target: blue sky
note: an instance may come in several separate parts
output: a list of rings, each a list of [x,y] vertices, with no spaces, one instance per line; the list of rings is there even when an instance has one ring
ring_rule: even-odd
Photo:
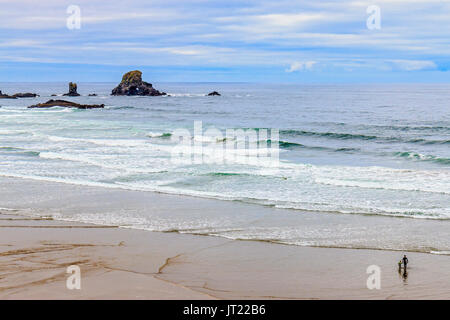
[[[145,80],[152,82],[176,81],[217,82],[227,81],[264,82],[336,83],[345,82],[450,82],[450,1],[438,0],[309,1],[293,0],[264,1],[242,0],[236,1],[174,0],[154,1],[132,0],[125,1],[83,0],[0,0],[0,81],[118,81],[124,72],[135,69],[143,70]],[[71,30],[66,27],[69,5],[77,5],[81,10],[81,28]],[[381,29],[367,29],[366,20],[370,15],[366,10],[371,4],[380,7]]]

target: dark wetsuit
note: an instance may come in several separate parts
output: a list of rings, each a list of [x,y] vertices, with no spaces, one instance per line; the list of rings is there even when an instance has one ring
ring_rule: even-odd
[[[406,270],[406,268],[408,263],[408,259],[405,257],[403,257],[402,261],[403,259],[403,263]]]

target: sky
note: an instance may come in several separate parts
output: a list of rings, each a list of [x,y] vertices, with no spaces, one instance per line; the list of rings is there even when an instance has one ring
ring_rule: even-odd
[[[207,0],[129,0],[125,1],[83,0],[0,0],[0,82],[68,81],[91,82],[117,82],[126,71],[138,69],[143,71],[144,80],[151,82],[243,82],[288,83],[395,83],[418,82],[450,82],[450,0],[375,0],[371,1],[231,0],[223,1]]]

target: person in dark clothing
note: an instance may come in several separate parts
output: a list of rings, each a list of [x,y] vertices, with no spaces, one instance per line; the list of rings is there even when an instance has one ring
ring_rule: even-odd
[[[406,271],[407,266],[408,262],[409,262],[407,257],[406,256],[405,254],[403,258],[402,261],[403,259],[404,270]]]

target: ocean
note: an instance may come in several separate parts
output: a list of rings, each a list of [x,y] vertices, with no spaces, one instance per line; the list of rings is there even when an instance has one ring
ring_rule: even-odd
[[[67,83],[0,83],[2,93],[37,92],[41,97],[12,100],[0,99],[0,176],[100,187],[174,194],[246,203],[274,210],[241,211],[212,216],[199,212],[185,216],[168,212],[154,214],[150,211],[123,214],[119,212],[67,215],[55,213],[55,217],[106,224],[112,223],[134,228],[156,231],[173,231],[226,237],[232,239],[259,240],[298,245],[409,250],[448,254],[450,247],[450,84],[352,84],[330,85],[218,83],[157,83],[153,87],[170,95],[162,97],[121,97],[109,96],[115,83],[78,83],[80,97],[57,97],[83,104],[105,104],[105,109],[85,110],[59,108],[43,109],[26,109],[30,105],[49,100],[51,95],[67,92]],[[254,161],[255,153],[238,150],[240,161],[177,163],[173,161],[174,132],[181,129],[193,132],[195,121],[201,121],[203,129],[214,128],[224,132],[228,129],[277,130],[279,137],[262,142],[279,147],[279,162],[274,166],[272,161]],[[206,134],[201,137],[202,151],[213,155],[227,141]],[[223,96],[209,97],[204,95],[215,90]],[[192,141],[199,141],[193,133]]]

